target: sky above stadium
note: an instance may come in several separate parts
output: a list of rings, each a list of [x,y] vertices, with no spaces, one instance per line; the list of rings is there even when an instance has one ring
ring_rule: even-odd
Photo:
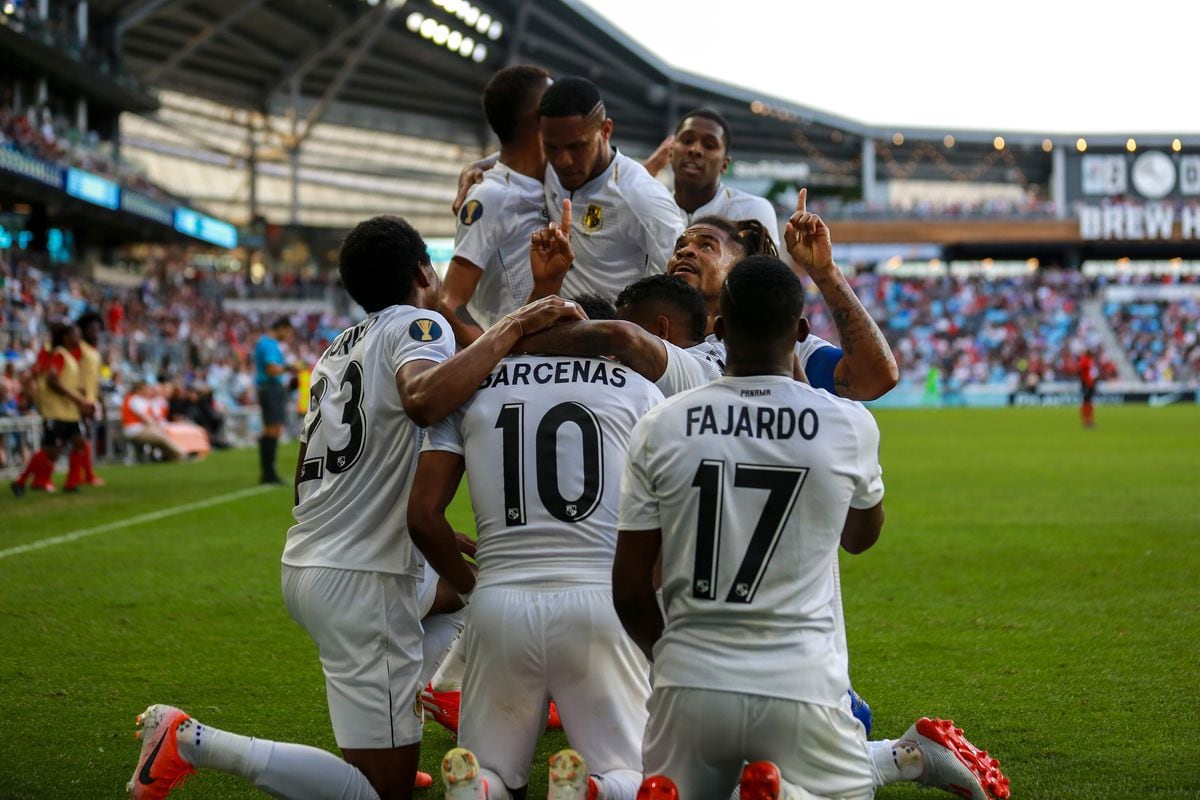
[[[1195,34],[1200,28],[1200,4],[1185,0],[1062,2],[1055,0],[1011,0],[989,3],[959,0],[888,2],[876,0],[742,0],[738,2],[623,0],[582,0],[674,67],[742,86],[870,124],[1073,133],[1200,133],[1200,105],[1192,101],[1195,82]]]

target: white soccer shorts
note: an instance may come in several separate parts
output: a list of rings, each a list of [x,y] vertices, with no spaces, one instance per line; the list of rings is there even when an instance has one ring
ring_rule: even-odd
[[[282,566],[283,594],[288,611],[316,642],[326,680],[329,713],[338,747],[350,749],[391,749],[420,742],[424,716],[419,700],[423,634],[419,616],[416,580],[408,576],[320,567]]]
[[[842,800],[870,800],[874,793],[873,769],[863,729],[851,713],[848,695],[842,709],[783,699],[710,690],[658,686],[649,701],[649,721],[645,735],[643,762],[646,775],[666,775],[676,783],[680,797],[689,800],[727,800],[736,788],[744,763],[764,760],[776,763],[784,780],[799,790],[800,796],[816,800],[833,796]]]
[[[463,684],[459,744],[472,750],[483,767],[499,775],[509,789],[526,786],[535,745],[545,728],[549,698],[554,699],[570,744],[585,758],[592,773],[640,769],[641,743],[647,717],[646,702],[649,695],[649,663],[624,632],[615,612],[609,587],[557,585],[551,588],[486,587],[476,590],[470,603],[464,636],[467,663]]]

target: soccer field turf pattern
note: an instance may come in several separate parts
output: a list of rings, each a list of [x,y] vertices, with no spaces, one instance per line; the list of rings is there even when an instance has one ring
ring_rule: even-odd
[[[859,557],[841,555],[853,685],[873,707],[876,738],[897,738],[920,715],[952,717],[975,743],[999,757],[1017,798],[1194,798],[1200,796],[1200,481],[1200,407],[1100,407],[1095,430],[1081,430],[1076,409],[880,411],[887,519],[879,545]],[[216,452],[205,463],[99,467],[109,486],[73,495],[0,497],[0,798],[120,798],[138,757],[133,717],[153,701],[177,705],[207,724],[245,734],[334,750],[315,647],[283,609],[278,559],[291,513],[290,487],[223,497],[253,487],[257,466],[254,451]],[[179,798],[263,797],[240,779],[205,770],[176,793]],[[544,737],[534,758],[529,798],[545,797],[545,759],[566,741],[561,734]],[[422,767],[433,774],[452,737],[432,722],[426,725]],[[906,784],[880,790],[882,799],[939,796]],[[465,494],[453,506],[455,527],[473,530]],[[12,548],[98,527],[99,531],[37,549]],[[288,471],[295,446],[280,448],[281,473]],[[439,787],[417,796],[441,797]]]

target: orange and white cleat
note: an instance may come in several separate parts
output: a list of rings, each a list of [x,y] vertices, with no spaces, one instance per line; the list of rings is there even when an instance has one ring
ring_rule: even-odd
[[[589,775],[586,760],[576,751],[568,748],[555,753],[549,760],[549,783],[547,800],[598,800],[599,788],[595,780]]]
[[[488,790],[486,781],[482,776],[478,762],[471,750],[456,747],[446,753],[441,764],[442,781],[445,787],[444,800],[488,800]]]
[[[636,800],[680,800],[677,788],[671,779],[662,775],[647,776],[643,781],[636,796]]]
[[[757,761],[746,765],[743,769],[739,784],[739,800],[779,800],[781,788],[781,776],[778,766],[768,761]]]
[[[141,741],[141,752],[137,766],[126,788],[132,800],[160,800],[167,797],[173,789],[181,785],[196,769],[180,755],[177,745],[178,727],[190,719],[189,715],[177,708],[154,703],[136,717],[135,722],[141,727],[135,734]]]
[[[457,736],[458,731],[461,696],[461,691],[437,691],[432,688],[432,684],[428,684],[422,692],[420,697],[420,701],[425,710],[431,715],[436,722]]]
[[[1010,781],[1001,771],[999,761],[967,740],[962,729],[955,727],[953,721],[923,717],[913,724],[901,739],[917,742],[924,759],[924,769],[916,781],[923,785],[939,788],[969,800],[1005,800],[1010,797]]]
[[[417,771],[414,782],[414,788],[420,790],[432,787],[433,783],[433,779],[431,774],[420,771]]]

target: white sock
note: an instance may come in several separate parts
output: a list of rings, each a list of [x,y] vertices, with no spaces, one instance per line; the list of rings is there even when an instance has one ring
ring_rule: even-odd
[[[502,779],[495,773],[481,766],[480,769],[480,774],[487,785],[487,796],[488,800],[511,800],[512,796],[506,787]]]
[[[437,691],[445,692],[450,691],[460,691],[465,671],[465,646],[464,639],[460,636],[455,640],[432,679],[433,688]]]
[[[361,771],[327,751],[304,745],[276,742],[239,735],[213,728],[190,719],[179,726],[177,742],[181,756],[198,768],[208,768],[240,776],[270,795],[288,800],[379,800],[378,795]]]
[[[599,790],[598,794],[599,800],[635,800],[642,781],[642,776],[639,771],[631,770],[611,770],[611,771],[593,776],[596,780]]]
[[[904,740],[879,740],[867,742],[872,761],[876,787],[898,782],[917,780],[924,768],[924,759],[919,747],[915,742]]]
[[[435,674],[449,653],[455,641],[461,634],[465,621],[465,609],[453,613],[432,615],[422,620],[424,630],[423,641],[423,664],[418,685],[423,689]]]

